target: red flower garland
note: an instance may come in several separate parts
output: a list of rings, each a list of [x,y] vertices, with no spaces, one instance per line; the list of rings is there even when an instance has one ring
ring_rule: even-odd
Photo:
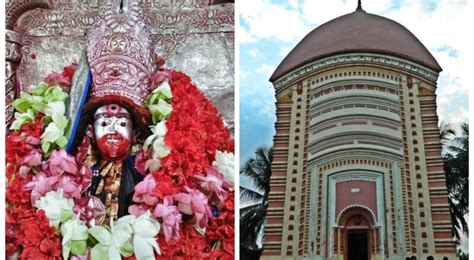
[[[152,174],[157,183],[154,193],[161,202],[165,196],[183,192],[185,186],[193,188],[198,188],[193,174],[206,173],[214,160],[216,151],[228,151],[233,152],[234,144],[215,106],[191,83],[191,79],[183,73],[172,71],[170,85],[173,95],[172,103],[173,111],[166,124],[167,128],[165,143],[171,151],[169,155],[161,160],[162,165],[160,170]],[[31,181],[33,174],[27,174],[26,178],[20,178],[18,174],[22,159],[34,149],[40,149],[40,137],[43,131],[43,126],[41,122],[42,115],[37,115],[34,123],[24,124],[18,132],[11,132],[6,141],[6,173],[7,177],[6,198],[7,205],[6,212],[6,255],[20,253],[20,258],[51,259],[61,259],[61,244],[60,237],[56,236],[56,228],[50,226],[47,218],[42,210],[38,211],[31,206],[31,192],[24,189],[25,184]],[[162,234],[158,235],[157,239],[163,254],[158,258],[167,258],[171,256],[175,259],[206,258],[233,259],[234,251],[234,193],[230,191],[223,207],[208,223],[206,234],[202,235],[196,230],[192,224],[182,224],[179,231],[180,237],[179,241],[172,241],[166,242]],[[55,80],[60,79],[58,83],[70,84],[75,65],[65,67],[62,74],[54,73],[48,79]]]
[[[61,240],[56,234],[56,228],[50,226],[49,221],[42,209],[37,212],[33,211],[30,217],[21,219],[17,233],[17,241],[23,248],[20,258],[27,259],[61,259]]]
[[[215,159],[215,154],[218,150],[233,152],[234,144],[215,106],[201,93],[188,76],[180,72],[172,71],[171,78],[169,82],[173,96],[171,104],[173,111],[166,122],[167,130],[164,142],[171,151],[169,155],[161,159],[161,168],[158,172],[152,173],[157,183],[154,193],[161,201],[165,195],[172,195],[183,191],[184,186],[198,188],[194,174],[206,173]],[[229,192],[224,207],[219,213],[219,217],[212,217],[207,227],[207,231],[204,236],[198,233],[191,224],[181,224],[179,241],[171,241],[167,243],[162,235],[157,236],[162,253],[161,258],[172,256],[176,259],[205,258],[234,259],[234,192]]]
[[[46,259],[60,259],[61,251],[61,241],[56,235],[56,228],[50,227],[49,222],[42,210],[37,212],[31,205],[31,192],[24,189],[24,186],[31,180],[32,174],[28,174],[25,179],[17,175],[21,160],[25,156],[32,150],[40,147],[39,139],[42,133],[41,114],[35,117],[35,122],[26,124],[21,127],[20,131],[10,133],[6,139],[6,174],[7,178],[6,193],[6,252],[7,256],[12,254],[21,252],[20,257],[25,258]]]
[[[170,84],[173,95],[172,103],[173,111],[166,124],[168,130],[165,139],[166,145],[171,149],[171,153],[166,157],[162,159],[162,166],[161,173],[167,175],[175,175],[178,179],[178,183],[182,184],[185,176],[188,177],[201,172],[207,172],[210,165],[215,158],[215,154],[217,150],[233,152],[234,146],[233,141],[224,125],[223,121],[214,105],[191,83],[191,79],[186,75],[180,72],[173,71]]]

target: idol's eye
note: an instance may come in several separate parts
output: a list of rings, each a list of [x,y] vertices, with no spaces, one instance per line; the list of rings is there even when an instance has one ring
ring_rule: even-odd
[[[125,127],[126,126],[126,122],[122,122],[121,121],[120,126]]]
[[[107,122],[102,122],[101,125],[103,127],[107,126]]]

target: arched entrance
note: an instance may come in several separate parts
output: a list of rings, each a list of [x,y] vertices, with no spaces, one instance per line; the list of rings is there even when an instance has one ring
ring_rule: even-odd
[[[352,206],[354,207],[349,207],[342,211],[338,219],[338,249],[340,249],[337,255],[343,255],[345,260],[370,260],[372,256],[377,254],[377,231],[375,228],[375,217],[372,211],[362,206]]]

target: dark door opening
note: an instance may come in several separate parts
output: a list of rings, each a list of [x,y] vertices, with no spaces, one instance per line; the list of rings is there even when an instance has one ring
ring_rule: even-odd
[[[356,231],[349,231],[348,236],[348,246],[347,259],[350,260],[368,260],[368,242],[367,231],[365,230],[360,230]]]

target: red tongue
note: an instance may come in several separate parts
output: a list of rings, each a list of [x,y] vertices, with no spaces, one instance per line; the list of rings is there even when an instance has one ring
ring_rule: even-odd
[[[107,160],[114,160],[123,159],[127,154],[128,150],[130,146],[130,140],[125,139],[122,135],[116,134],[109,134],[111,135],[106,135],[100,138],[97,142],[98,147],[101,152],[102,157]]]

